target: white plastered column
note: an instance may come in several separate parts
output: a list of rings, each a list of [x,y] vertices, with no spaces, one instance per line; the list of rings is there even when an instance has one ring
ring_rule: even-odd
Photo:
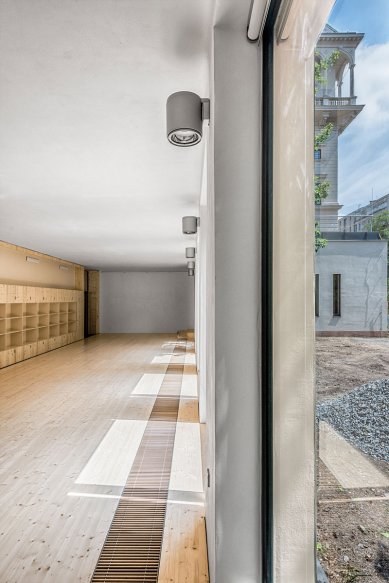
[[[315,583],[315,485],[314,408],[315,404],[314,367],[314,204],[313,196],[314,170],[314,73],[314,48],[334,0],[294,0],[284,32],[284,39],[275,43],[274,62],[274,196],[273,302],[274,306],[273,318],[274,438],[274,569],[275,583]]]

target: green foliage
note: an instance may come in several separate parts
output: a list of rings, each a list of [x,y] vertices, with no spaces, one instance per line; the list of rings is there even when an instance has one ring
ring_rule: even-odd
[[[326,239],[321,236],[321,232],[320,229],[319,224],[316,220],[315,225],[315,250],[317,253],[319,249],[326,247],[326,246],[328,242]]]
[[[321,552],[319,553],[323,552],[323,547],[322,543],[318,542],[316,544],[316,548],[317,552]]]
[[[315,180],[315,186],[314,190],[315,198],[315,203],[316,205],[320,205],[322,200],[326,198],[327,198],[329,191],[330,186],[330,182],[328,181],[321,181],[316,175]]]
[[[335,64],[340,55],[339,50],[335,50],[326,58],[321,58],[317,51],[316,56],[320,58],[315,61],[314,73],[315,87],[315,94],[321,85],[324,85],[326,81],[325,73],[329,68]],[[328,195],[330,187],[330,183],[327,181],[321,181],[316,175],[314,184],[315,204],[320,205],[323,199],[325,199]],[[334,127],[332,123],[328,123],[314,136],[314,147],[316,151],[329,139]],[[316,252],[327,245],[327,240],[321,236],[320,228],[318,221],[315,224],[315,250]]]
[[[371,230],[380,234],[381,238],[385,240],[389,240],[389,211],[384,211],[372,217],[371,226]]]
[[[334,50],[329,57],[323,59],[317,51],[315,54],[318,58],[320,56],[319,60],[315,61],[314,75],[315,83],[315,94],[319,87],[325,84],[326,80],[325,73],[329,68],[335,64],[341,53],[337,50]]]
[[[327,141],[331,134],[334,126],[330,121],[329,123],[324,126],[315,136],[314,141],[314,149],[317,151],[321,145]]]
[[[385,538],[389,538],[389,532],[385,531],[380,533],[382,534],[381,535],[385,537]]]

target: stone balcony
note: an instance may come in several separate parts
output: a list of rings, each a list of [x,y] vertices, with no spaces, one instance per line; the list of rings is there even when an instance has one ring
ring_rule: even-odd
[[[315,99],[315,105],[318,106],[324,107],[328,106],[333,107],[356,105],[356,97],[321,97]]]
[[[317,126],[322,126],[329,122],[333,123],[337,129],[338,135],[340,135],[362,110],[365,106],[357,104],[357,97],[326,97],[315,97],[315,122]]]

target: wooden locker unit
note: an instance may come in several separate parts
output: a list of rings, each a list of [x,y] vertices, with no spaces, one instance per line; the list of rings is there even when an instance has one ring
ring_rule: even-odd
[[[77,341],[84,337],[84,291],[15,285],[0,284],[0,368],[7,366]]]

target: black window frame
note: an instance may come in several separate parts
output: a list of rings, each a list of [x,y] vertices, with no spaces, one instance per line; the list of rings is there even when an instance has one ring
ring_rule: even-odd
[[[320,315],[320,274],[315,274],[315,317],[319,317]]]
[[[341,274],[333,274],[332,292],[333,296],[333,317],[341,317],[342,312],[341,307]]]

